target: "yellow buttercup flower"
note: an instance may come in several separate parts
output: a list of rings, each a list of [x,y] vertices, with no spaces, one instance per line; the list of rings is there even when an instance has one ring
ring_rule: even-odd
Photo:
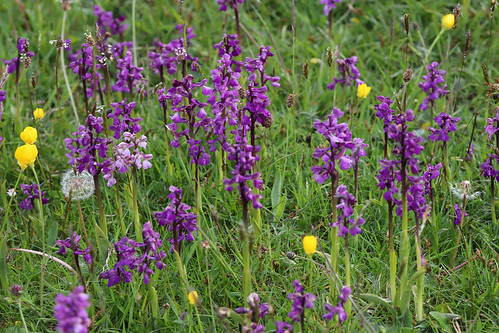
[[[371,87],[367,86],[368,85],[364,83],[357,86],[357,96],[360,98],[366,98],[370,92],[371,91]]]
[[[309,255],[313,255],[316,251],[317,245],[317,238],[314,236],[305,236],[303,239],[303,245],[305,253]]]
[[[188,300],[190,304],[195,305],[197,303],[198,299],[198,295],[197,291],[193,290],[189,292],[188,296]]]
[[[445,29],[451,29],[454,27],[455,19],[454,14],[446,14],[442,19],[442,24]]]
[[[36,146],[32,144],[25,144],[25,145],[18,147],[15,152],[15,157],[17,160],[19,165],[22,169],[24,171],[27,167],[28,166],[33,166],[38,154],[38,150]]]
[[[27,144],[33,144],[37,139],[37,131],[35,128],[27,126],[24,130],[20,135],[20,138]]]
[[[43,109],[39,108],[38,108],[36,109],[35,109],[33,114],[35,119],[39,120],[43,119],[45,115]]]

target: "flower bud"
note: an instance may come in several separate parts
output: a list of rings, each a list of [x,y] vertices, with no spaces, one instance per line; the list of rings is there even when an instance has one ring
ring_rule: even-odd
[[[37,130],[34,128],[29,126],[25,128],[23,132],[21,132],[20,137],[26,145],[27,144],[33,144],[37,139]]]
[[[40,120],[44,118],[45,115],[43,109],[39,108],[37,108],[36,110],[35,108],[34,114],[33,112],[34,117],[36,120]]]
[[[188,296],[188,300],[190,304],[195,305],[198,301],[198,295],[197,291],[193,290],[189,292]]]
[[[443,28],[449,30],[447,29],[452,29],[454,26],[455,21],[455,17],[454,14],[447,14],[442,18],[442,22]]]
[[[305,236],[303,239],[303,245],[305,253],[309,255],[313,255],[316,251],[317,245],[317,238],[314,236]]]

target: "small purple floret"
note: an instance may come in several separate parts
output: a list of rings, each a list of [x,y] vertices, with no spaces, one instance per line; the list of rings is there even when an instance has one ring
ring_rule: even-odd
[[[89,295],[84,293],[84,287],[79,286],[67,296],[63,294],[58,294],[55,299],[54,316],[58,323],[56,330],[62,333],[87,333],[91,322],[86,309],[90,306]]]

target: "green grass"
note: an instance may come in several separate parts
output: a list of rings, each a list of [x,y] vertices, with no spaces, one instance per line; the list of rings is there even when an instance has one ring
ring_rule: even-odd
[[[265,70],[281,77],[281,88],[269,88],[273,126],[257,129],[258,141],[262,148],[258,165],[264,184],[262,208],[263,234],[252,242],[251,287],[272,309],[263,322],[269,332],[275,331],[274,321],[287,321],[292,302],[285,297],[293,291],[292,280],[299,279],[318,298],[313,309],[306,311],[308,332],[324,332],[339,325],[322,319],[325,302],[336,304],[324,258],[316,253],[312,273],[300,240],[314,227],[325,252],[330,253],[330,183],[316,184],[309,167],[319,164],[312,156],[315,146],[325,143],[312,127],[315,119],[324,120],[334,106],[345,111],[344,121],[348,121],[350,108],[357,103],[356,91],[339,87],[333,92],[326,88],[336,71],[327,65],[326,48],[337,50],[342,57],[358,56],[361,78],[373,89],[367,98],[359,102],[351,131],[370,145],[359,169],[359,210],[369,202],[362,214],[366,221],[361,235],[349,241],[353,297],[363,315],[377,331],[401,331],[401,323],[382,303],[362,294],[390,298],[387,207],[375,180],[383,157],[383,124],[375,115],[376,95],[390,96],[394,101],[403,99],[401,88],[407,48],[403,17],[408,12],[411,24],[407,60],[415,74],[407,86],[408,108],[415,110],[416,119],[409,126],[426,138],[430,112],[417,110],[425,95],[417,84],[426,73],[426,51],[440,31],[440,18],[453,10],[448,1],[355,1],[350,8],[345,0],[334,10],[333,40],[328,37],[327,19],[318,1],[296,1],[296,43],[291,36],[291,1],[247,0],[240,10],[241,25],[249,32],[242,37],[242,58],[257,56],[260,45],[271,45],[274,53]],[[156,316],[150,289],[137,274],[131,283],[108,288],[98,277],[106,261],[97,258],[94,274],[80,261],[92,304],[89,310],[94,332],[196,332],[203,331],[237,332],[239,316],[222,316],[223,308],[233,309],[244,306],[242,278],[241,204],[236,191],[227,193],[218,182],[218,169],[213,155],[211,165],[201,168],[203,201],[202,230],[195,233],[195,242],[184,244],[181,258],[190,287],[198,291],[201,302],[197,312],[186,300],[174,253],[168,253],[170,233],[153,220],[152,213],[166,208],[170,184],[184,189],[184,201],[194,207],[195,198],[186,145],[171,150],[175,173],[170,177],[165,160],[163,113],[152,90],[159,80],[149,68],[147,55],[156,36],[163,43],[177,37],[175,25],[182,22],[176,1],[137,1],[136,16],[138,66],[143,66],[149,94],[137,101],[137,115],[143,118],[142,126],[148,137],[147,153],[154,154],[153,167],[138,174],[138,195],[141,224],[152,220],[154,229],[160,232],[164,243],[166,269],[155,271],[150,284],[156,289],[159,307]],[[451,184],[469,180],[480,197],[467,203],[467,221],[456,257],[455,267],[480,251],[480,256],[458,271],[448,271],[458,232],[453,223],[453,203],[461,203],[448,192],[441,176],[435,183],[437,202],[421,235],[429,270],[424,277],[424,321],[417,323],[413,317],[405,327],[428,332],[451,332],[454,326],[469,332],[491,332],[499,330],[498,227],[492,223],[490,182],[480,176],[480,166],[493,150],[483,129],[487,118],[496,113],[498,93],[486,98],[482,62],[486,64],[491,81],[499,77],[497,65],[499,48],[496,17],[489,27],[489,1],[463,1],[462,17],[456,28],[444,33],[428,56],[428,62],[437,61],[447,72],[445,78],[451,93],[436,102],[435,114],[454,109],[454,116],[462,118],[448,145]],[[40,221],[36,209],[28,212],[19,209],[22,193],[13,198],[6,231],[0,238],[8,247],[42,251],[42,223],[45,222],[45,251],[74,267],[71,255],[56,255],[55,240],[68,238],[72,229],[81,233],[76,201],[69,206],[60,189],[61,176],[68,168],[64,140],[78,129],[63,77],[58,75],[62,111],[58,108],[55,69],[56,48],[48,42],[60,36],[63,12],[58,2],[39,0],[16,4],[13,0],[0,3],[0,60],[17,56],[16,36],[28,37],[35,55],[28,73],[39,82],[30,89],[35,106],[44,108],[47,117],[36,124],[32,118],[24,68],[20,72],[18,97],[13,74],[4,88],[8,93],[0,128],[0,224],[4,221],[9,198],[5,192],[14,186],[20,170],[13,155],[20,142],[19,134],[26,125],[37,127],[39,158],[34,167],[50,202],[44,208],[44,222]],[[81,283],[76,275],[51,259],[42,261],[38,255],[15,251],[4,253],[0,247],[0,275],[10,284],[22,284],[24,291],[18,300],[4,290],[0,302],[0,332],[24,332],[18,305],[20,301],[28,332],[55,331],[54,298],[58,293],[67,293]],[[194,75],[196,81],[210,77],[210,70],[217,66],[218,54],[212,47],[227,33],[236,33],[232,12],[220,12],[215,1],[184,1],[182,16],[196,34],[188,51],[199,58],[202,70]],[[77,1],[67,13],[66,36],[71,38],[73,52],[85,39],[84,33],[94,29],[93,4],[126,16],[126,23],[131,24],[132,2],[104,1]],[[116,202],[114,188],[108,188],[101,177],[104,206],[109,229],[108,240],[112,243],[124,236],[120,231],[117,206],[122,205],[128,237],[135,239],[133,208],[126,198],[130,180],[121,175],[118,180],[122,201]],[[96,238],[95,224],[100,224],[96,197],[80,202],[91,240]],[[84,102],[81,85],[71,70],[67,73],[81,120],[84,116]],[[360,314],[354,314],[343,325],[343,331],[365,331]],[[470,141],[475,111],[478,115],[473,142],[475,149],[473,161],[461,162]],[[353,171],[340,171],[340,181],[353,191]],[[461,73],[462,54],[467,30],[471,31],[471,45]],[[341,242],[337,275],[344,281],[344,248]],[[412,231],[409,273],[417,271]],[[422,171],[428,163],[431,144],[427,144],[420,157]],[[33,172],[28,168],[21,176],[20,183],[35,183]],[[395,217],[395,247],[398,255],[400,217]],[[296,104],[291,108],[285,107],[288,94],[296,93]],[[43,261],[45,268],[42,306],[39,294]],[[309,76],[306,80],[300,68],[308,62]],[[124,40],[132,40],[131,26],[124,33]],[[167,86],[181,74],[166,76]],[[113,91],[112,100],[118,103],[123,97]],[[415,314],[414,300],[411,293],[410,313]],[[115,80],[115,64],[111,64],[111,80]],[[288,251],[297,254],[293,260],[286,257]],[[442,156],[439,150],[433,163],[439,162]],[[108,265],[114,265],[115,257],[111,254]],[[409,227],[415,226],[410,214]]]

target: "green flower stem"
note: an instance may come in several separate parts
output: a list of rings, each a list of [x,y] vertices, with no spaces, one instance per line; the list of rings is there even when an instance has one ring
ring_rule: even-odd
[[[40,316],[43,316],[44,305],[43,298],[44,292],[43,294],[44,277],[46,261],[45,246],[45,225],[43,209],[42,200],[42,192],[37,174],[34,165],[31,168],[35,177],[38,188],[39,195],[39,199],[37,203],[38,206],[39,218],[42,228],[42,251],[43,255],[42,260],[42,266],[40,278]]]
[[[77,201],[78,207],[79,217],[82,227],[82,228],[85,238],[88,247],[89,245],[90,247],[90,243],[89,239],[85,225],[81,204],[79,198]]]
[[[345,273],[346,285],[347,287],[351,287],[351,276],[350,257],[349,252],[348,233],[345,237]],[[345,310],[347,314],[347,317],[350,318],[350,315],[352,310],[352,306],[351,302],[347,299]]]
[[[118,216],[120,224],[120,228],[121,230],[122,236],[125,236],[126,234],[126,227],[124,222],[122,206],[121,205],[121,197],[119,189],[119,183],[115,184],[115,192],[116,202],[118,206]]]
[[[458,234],[457,238],[456,245],[450,264],[450,269],[452,269],[454,265],[460,243],[460,239],[462,235],[462,227],[464,224],[465,217],[466,211],[466,197],[464,194],[463,198],[462,209],[462,213],[460,222],[458,226]]]
[[[253,219],[252,223],[253,229],[253,235],[256,241],[261,234],[262,232],[262,224],[261,211],[260,209],[256,209],[252,207],[252,213]],[[258,188],[254,187],[253,192],[256,196],[260,193]]]
[[[60,95],[59,80],[59,74],[58,76],[59,70],[59,65],[60,59],[59,61],[60,55],[60,51],[57,47],[56,51],[56,55],[55,72],[55,76],[56,92],[57,102],[59,114],[61,114],[62,110],[61,103],[60,99],[61,99]]]
[[[133,49],[134,66],[137,67],[137,48],[138,46],[136,38],[136,21],[135,17],[136,11],[136,0],[132,0],[132,29]]]
[[[175,249],[174,251],[176,259],[177,267],[181,281],[182,281],[182,288],[184,296],[184,300],[187,301],[188,299],[188,293],[187,288],[188,290],[188,284],[186,276],[185,268],[184,268],[179,254]]]
[[[137,171],[136,167],[134,167],[132,172],[133,184],[132,192],[133,200],[132,198],[133,203],[134,219],[134,223],[136,238],[138,242],[142,242],[143,241],[142,236],[142,228],[140,221],[140,217],[138,208],[137,187]]]
[[[202,324],[200,317],[199,310],[198,312],[198,308],[195,304],[194,307],[196,314],[198,324],[199,328],[199,332],[205,332],[205,331]]]
[[[417,279],[416,284],[417,289],[416,298],[416,318],[417,322],[423,321],[423,304],[424,282],[424,274]],[[421,241],[419,235],[419,225],[416,231],[416,242],[415,242],[417,262],[417,267],[418,271],[425,268],[422,267],[421,245]]]
[[[12,195],[9,200],[9,202],[6,208],[4,219],[1,230],[0,235],[0,236],[3,235],[5,228],[6,227],[12,201],[13,201],[14,195]],[[14,187],[14,191],[17,190],[18,185],[22,174],[22,172],[20,172],[16,181],[16,183]]]
[[[212,313],[216,313],[214,311],[213,305],[214,303],[212,298],[211,285],[211,280],[209,277],[209,266],[208,262],[209,262],[208,254],[208,250],[206,247],[205,252],[205,264],[207,279],[208,296],[210,301],[210,305]],[[216,327],[215,316],[211,316],[212,322],[212,326],[216,333]]]
[[[331,264],[333,271],[337,271],[337,264],[338,254],[339,248],[338,227],[333,227],[335,228],[331,228]],[[338,220],[337,211],[337,202],[336,195],[337,183],[336,171],[335,174],[331,179],[332,186],[331,193],[332,214],[332,218],[331,222],[334,223]],[[334,288],[331,288],[332,292],[334,293]]]
[[[78,115],[76,106],[72,92],[67,75],[66,67],[65,63],[64,48],[63,46],[60,50],[61,54],[60,59],[61,63],[61,67],[63,74],[70,101],[74,114],[76,120],[78,124],[80,123]],[[65,36],[65,25],[67,14],[67,10],[63,10],[63,15],[61,31],[60,36],[61,34],[61,40],[64,40]]]
[[[250,294],[251,288],[250,281],[251,283],[250,260],[250,236],[249,231],[248,208],[248,203],[244,193],[241,190],[242,205],[243,213],[242,217],[243,221],[242,229],[243,247],[243,291],[244,301],[247,306],[247,298]]]
[[[392,301],[396,300],[395,299],[396,293],[397,287],[396,289],[396,284],[397,256],[395,252],[394,246],[393,225],[393,203],[389,201],[388,206],[389,232],[389,248],[390,270],[390,288]]]
[[[446,142],[443,142],[443,159],[445,179],[445,187],[447,190],[448,192],[449,188],[449,182],[451,182],[451,173],[450,171],[448,158],[447,147]]]
[[[99,213],[100,225],[100,227],[106,236],[108,234],[107,227],[107,223],[104,211],[103,203],[102,199],[102,195],[99,184],[99,176],[97,173],[94,177],[93,175],[94,180],[95,192],[96,194]]]
[[[425,60],[426,65],[428,62],[428,58],[431,53],[432,50],[438,41],[446,30],[444,29],[442,29],[436,37],[430,46],[427,53],[426,52]]]
[[[35,110],[34,107],[31,93],[31,89],[29,79],[28,67],[27,69],[26,67],[25,71],[26,81],[28,94],[31,108],[31,112],[33,112]]]
[[[168,171],[168,175],[170,179],[173,179],[174,173],[174,169],[173,165],[170,161],[171,157],[170,143],[168,134],[169,130],[167,126],[168,124],[168,118],[167,107],[165,103],[162,107],[163,109],[163,117],[165,133],[165,142],[166,146],[165,151],[166,149],[165,160],[167,165]],[[163,79],[162,82],[164,83]]]
[[[166,150],[165,159],[167,166],[168,170],[168,174],[171,180],[172,178],[173,180],[174,172],[174,166],[171,162],[171,155],[170,144],[168,141],[168,137],[166,133],[165,143],[166,141]],[[166,132],[168,131],[165,126]]]
[[[308,272],[308,290],[311,290],[312,286],[313,274],[314,265],[313,259],[313,255],[309,255],[308,258],[307,270]]]
[[[223,151],[221,150],[217,150],[215,153],[218,169],[218,178],[219,186],[224,186],[223,181],[224,177],[225,179],[223,168]]]
[[[24,329],[26,333],[28,333],[29,332],[27,328],[27,327],[23,313],[21,304],[21,300],[19,299],[17,303],[18,303],[19,309],[20,314]]]
[[[19,77],[19,62],[17,65],[16,85],[16,126],[22,127],[21,126],[21,108],[20,104],[21,96],[20,98],[19,80],[18,75]]]
[[[152,284],[149,284],[148,292],[149,292],[150,299],[150,303],[152,315],[155,321],[159,316],[159,305],[158,298],[156,290],[153,286]]]
[[[494,185],[495,180],[494,177],[491,177],[490,189],[491,193],[491,211],[492,219],[494,226],[497,226],[498,224],[496,219],[495,206],[495,183]]]
[[[405,175],[403,175],[402,182],[402,209],[403,207],[402,216],[401,243],[399,254],[400,260],[400,284],[398,304],[395,304],[400,307],[402,311],[402,314],[404,314],[408,308],[408,303],[402,304],[403,296],[406,290],[407,285],[408,269],[408,264],[410,252],[410,246],[408,236],[408,209],[407,192],[405,182]],[[401,167],[405,170],[405,164]]]

